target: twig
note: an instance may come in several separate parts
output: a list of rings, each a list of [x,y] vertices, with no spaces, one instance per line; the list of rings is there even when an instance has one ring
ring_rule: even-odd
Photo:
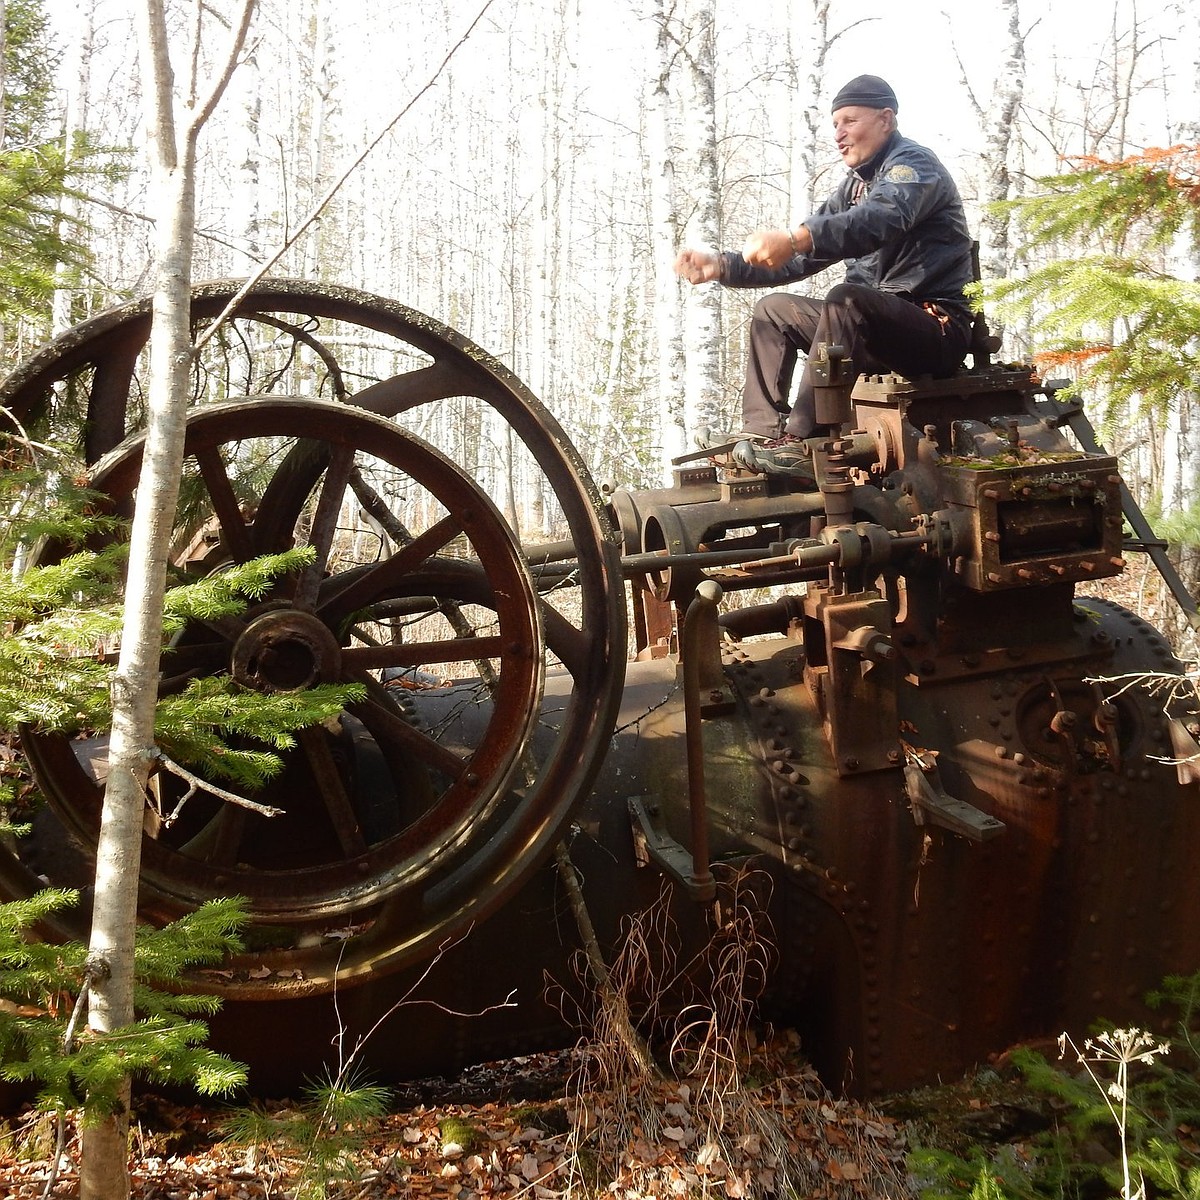
[[[62,1047],[64,1056],[70,1055],[74,1049],[75,1032],[89,998],[92,981],[100,975],[103,969],[100,963],[88,962],[81,986],[63,1035]],[[66,1123],[63,1110],[59,1109],[55,1114],[55,1149],[41,1200],[49,1200],[57,1181],[65,1148],[66,1134]]]
[[[349,177],[435,83],[450,60],[470,36],[494,0],[485,0],[477,15],[428,80],[378,133],[332,184],[302,222],[266,261],[247,279],[214,320],[195,341],[192,352],[195,357],[255,286],[296,242],[299,238],[319,217]]]
[[[516,1007],[515,990],[509,992],[503,1001],[489,1004],[478,1010],[469,1012],[452,1009],[438,1002],[417,997],[415,992],[426,981],[443,958],[451,949],[465,941],[475,927],[473,923],[461,934],[447,938],[440,944],[436,953],[424,966],[419,976],[408,988],[403,995],[378,1017],[369,1029],[358,1038],[348,1058],[342,1061],[342,1046],[345,1031],[339,1019],[339,1030],[336,1038],[339,1054],[338,1080],[345,1077],[366,1043],[392,1015],[402,1008],[418,1005],[429,1005],[450,1016],[469,1018],[477,1018],[498,1010]]]
[[[268,817],[283,815],[285,810],[255,802],[219,787],[190,772],[160,750],[155,750],[155,757],[166,769],[189,784],[188,790],[179,801],[171,814],[163,819],[164,825],[170,826],[178,816],[184,805],[197,790],[204,790],[219,799],[253,811]]]
[[[662,1073],[630,1019],[627,1003],[614,986],[608,967],[602,955],[581,888],[578,875],[565,843],[561,840],[556,847],[556,862],[559,875],[566,889],[570,905],[581,937],[589,968],[616,1035],[641,1071],[652,1078],[662,1078]]]
[[[37,451],[41,451],[50,454],[55,453],[54,447],[34,440],[30,438],[25,428],[14,412],[8,407],[0,406],[0,414],[12,422],[17,431],[16,440],[30,451],[34,467],[38,467]]]

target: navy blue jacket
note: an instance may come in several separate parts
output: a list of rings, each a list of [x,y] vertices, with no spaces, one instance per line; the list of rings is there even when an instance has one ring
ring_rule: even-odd
[[[813,251],[795,256],[776,270],[749,265],[738,252],[722,252],[721,283],[733,287],[773,287],[806,278],[839,261],[846,261],[846,281],[872,287],[918,302],[934,302],[968,325],[972,317],[963,289],[973,278],[970,235],[957,186],[945,167],[931,151],[895,131],[874,159],[849,172],[832,196],[803,222],[813,238]]]

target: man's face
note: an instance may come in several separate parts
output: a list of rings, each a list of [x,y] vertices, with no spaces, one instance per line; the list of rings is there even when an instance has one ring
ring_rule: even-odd
[[[836,109],[832,115],[836,143],[843,160],[848,167],[855,168],[872,158],[884,145],[891,133],[893,116],[891,109],[877,109],[854,105]]]

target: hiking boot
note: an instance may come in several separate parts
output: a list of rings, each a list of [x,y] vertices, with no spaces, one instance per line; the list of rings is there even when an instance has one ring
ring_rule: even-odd
[[[700,449],[730,448],[742,441],[751,441],[764,442],[773,438],[776,434],[758,433],[749,430],[725,431],[703,426],[697,433],[695,438],[696,444]]]
[[[742,440],[733,448],[732,457],[736,464],[753,471],[796,478],[815,487],[815,474],[813,460],[804,439],[786,434],[781,437],[764,441]]]

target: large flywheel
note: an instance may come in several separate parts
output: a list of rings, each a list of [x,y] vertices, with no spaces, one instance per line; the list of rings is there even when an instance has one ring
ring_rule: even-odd
[[[279,814],[269,817],[159,771],[142,841],[142,909],[147,919],[161,922],[217,895],[247,896],[254,923],[246,955],[223,977],[222,989],[244,997],[325,990],[337,982],[418,962],[510,898],[551,850],[603,759],[621,689],[625,646],[618,552],[585,468],[552,416],[502,365],[446,327],[390,301],[343,289],[270,282],[257,287],[198,361],[176,532],[179,561],[193,576],[295,546],[311,546],[314,560],[239,618],[191,622],[164,652],[160,692],[211,676],[266,694],[351,682],[364,690],[336,719],[301,732],[281,774],[252,799]],[[96,486],[126,512],[134,502],[143,447],[138,428],[149,307],[142,302],[105,314],[70,331],[0,386],[0,402],[33,429],[51,412],[60,426],[76,410]],[[85,875],[98,824],[105,764],[102,731],[73,738],[27,730],[23,739],[51,812],[13,853],[0,850],[0,888],[12,895]],[[532,573],[520,541],[483,484],[500,472],[519,481],[560,512],[553,588]],[[488,713],[469,743],[422,717],[421,693],[453,682],[466,702]],[[236,284],[197,288],[193,314],[198,329],[224,308]],[[571,677],[570,702],[543,712],[542,688],[547,659]],[[464,426],[473,422],[481,443],[505,448],[500,465],[476,457],[464,470]]]

